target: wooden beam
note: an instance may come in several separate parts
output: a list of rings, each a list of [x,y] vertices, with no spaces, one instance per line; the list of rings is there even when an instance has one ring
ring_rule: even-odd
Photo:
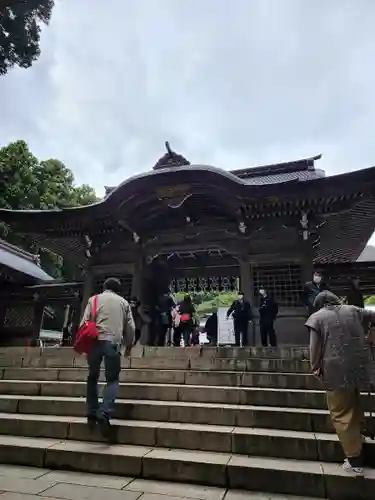
[[[144,260],[144,256],[141,251],[138,256],[133,265],[131,293],[132,297],[137,297],[142,303],[142,276],[145,264]]]
[[[225,266],[221,267],[217,266],[218,267],[206,267],[203,269],[199,268],[173,269],[170,270],[170,274],[175,277],[196,277],[223,276],[239,276],[240,274],[239,266]]]
[[[37,298],[34,302],[34,309],[32,325],[31,342],[30,341],[31,346],[37,346],[39,339],[40,335],[40,331],[42,327],[44,312],[44,305],[42,301]]]
[[[95,276],[118,276],[124,274],[134,274],[134,262],[120,262],[113,264],[93,265],[92,270]]]
[[[240,271],[240,289],[244,293],[244,297],[252,306],[254,301],[254,292],[252,272],[252,267],[247,259],[241,259],[239,263]]]
[[[88,302],[94,291],[94,274],[90,266],[86,270],[86,274],[82,293],[81,310],[81,318],[83,315]]]

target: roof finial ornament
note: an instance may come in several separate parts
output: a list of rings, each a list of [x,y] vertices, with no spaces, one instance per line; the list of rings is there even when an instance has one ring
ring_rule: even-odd
[[[181,155],[178,154],[172,150],[168,141],[166,141],[165,146],[167,151],[158,161],[152,169],[155,170],[176,167],[180,167],[190,165],[189,161]]]

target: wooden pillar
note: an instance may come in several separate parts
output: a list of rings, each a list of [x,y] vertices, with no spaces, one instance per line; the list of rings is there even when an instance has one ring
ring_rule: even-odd
[[[314,261],[313,263],[314,255],[314,251],[309,241],[303,242],[301,262],[301,273],[302,287],[307,282],[312,280],[313,276],[314,268]]]
[[[140,253],[136,260],[134,264],[133,271],[132,283],[131,292],[131,297],[137,297],[142,303],[142,274],[144,266],[144,260],[143,255],[140,251]]]
[[[34,347],[39,345],[40,331],[42,327],[44,311],[44,303],[37,294],[34,298],[34,308],[31,334],[30,345]]]
[[[253,306],[254,300],[254,291],[253,282],[252,267],[248,260],[242,258],[239,263],[240,263],[240,289],[244,294],[245,299]]]
[[[312,235],[311,231],[316,227],[316,222],[314,218],[314,214],[303,212],[301,214],[300,226],[301,228],[299,232],[302,239],[301,244],[301,272],[302,286],[308,281],[312,281],[314,266],[313,262],[314,258],[314,250],[312,242]]]
[[[94,290],[94,275],[93,271],[91,267],[87,267],[86,272],[83,288],[81,306],[81,317],[83,316],[85,309],[90,298],[93,294]]]
[[[82,317],[81,312],[81,300],[79,292],[76,292],[75,297],[73,304],[73,308],[71,316],[71,322],[72,342],[74,343],[75,336],[80,324],[81,318]]]
[[[62,339],[62,346],[68,346],[70,342],[70,332],[69,327],[70,323],[71,311],[71,306],[72,305],[69,304],[65,305],[64,317],[64,320],[62,330],[63,334]]]
[[[239,261],[240,267],[240,289],[244,294],[244,299],[249,302],[252,308],[254,315],[254,290],[253,277],[252,266],[248,259],[244,258]],[[249,341],[254,345],[256,344],[256,334],[255,321],[253,320],[248,327],[248,337],[251,333],[251,340],[249,337]]]
[[[5,300],[1,302],[0,303],[0,330],[4,327],[4,323],[6,315],[7,307],[6,303],[5,305]]]

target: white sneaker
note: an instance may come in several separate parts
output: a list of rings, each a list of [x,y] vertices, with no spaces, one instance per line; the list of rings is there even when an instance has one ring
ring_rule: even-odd
[[[352,474],[359,476],[363,476],[364,474],[364,472],[363,467],[353,467],[350,463],[348,459],[345,459],[345,460],[342,466],[345,471]]]

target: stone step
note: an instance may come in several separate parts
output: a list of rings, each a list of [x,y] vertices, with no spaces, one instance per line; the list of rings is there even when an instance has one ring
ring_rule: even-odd
[[[310,361],[293,359],[253,358],[245,359],[215,358],[211,359],[202,357],[189,359],[181,358],[163,358],[159,357],[153,358],[144,357],[140,358],[124,359],[124,367],[128,367],[133,369],[170,369],[200,371],[223,371],[256,372],[299,373],[311,373]]]
[[[158,357],[165,358],[196,358],[200,357],[209,358],[223,358],[246,359],[251,357],[262,358],[289,359],[308,359],[309,352],[307,346],[284,346],[277,348],[264,348],[259,346],[238,348],[239,347],[211,347],[199,346],[191,348],[136,346],[132,351],[131,358],[140,358],[145,357],[154,359]],[[0,359],[9,358],[18,359],[47,356],[50,357],[72,357],[80,360],[82,357],[75,353],[72,348],[47,348],[43,349],[37,348],[15,347],[0,347]]]
[[[154,400],[192,402],[202,402],[270,406],[279,406],[300,408],[327,409],[325,392],[316,390],[286,389],[253,387],[205,386],[178,384],[147,384],[119,383],[118,398],[123,399]],[[42,381],[18,380],[0,380],[0,394],[44,396],[61,396],[84,397],[86,393],[86,382]],[[375,411],[375,394],[362,393],[362,405],[366,411]],[[102,382],[98,387],[103,388],[106,384]]]
[[[169,347],[138,347],[132,352],[132,356],[153,358],[158,357],[181,357],[186,356],[188,357],[223,358],[246,359],[251,357],[264,358],[293,359],[308,359],[309,353],[308,346],[304,345],[296,346],[283,346],[276,348],[256,346],[244,347],[225,346],[215,347],[209,347],[205,346],[189,348]]]
[[[225,371],[248,372],[310,373],[310,364],[307,360],[293,359],[256,358],[242,359],[220,358],[209,358],[203,357],[189,358],[185,356],[183,357],[134,357],[130,358],[126,357],[122,358],[122,368],[147,369],[188,370],[199,371]],[[19,357],[4,356],[0,361],[0,368],[7,368],[75,368],[88,366],[84,357],[74,357],[69,351],[68,355],[51,356],[47,349],[41,356]]]
[[[0,440],[0,452],[3,463],[36,466],[54,469],[66,469],[94,473],[111,474],[170,481],[191,482],[208,485],[258,491],[263,493],[306,496],[336,500],[372,500],[375,489],[375,470],[366,468],[364,478],[353,477],[343,471],[339,465],[325,462],[249,457],[234,454],[157,448],[131,445],[121,445],[109,446],[102,443],[91,443],[79,441],[68,441],[56,439],[40,439],[1,435]]]
[[[142,369],[123,369],[120,374],[120,382],[143,383],[179,384],[213,386],[229,386],[234,387],[238,386],[295,389],[321,389],[321,385],[318,380],[310,374],[294,373],[241,372],[231,371],[204,371],[182,370]],[[87,377],[87,368],[5,368],[0,373],[0,379],[10,380],[73,381],[85,381]],[[104,371],[102,370],[100,380],[104,380]]]
[[[290,430],[323,433],[329,433],[333,431],[331,421],[327,410],[243,405],[232,405],[220,403],[197,403],[165,401],[118,399],[116,403],[115,418],[130,420],[142,420],[164,422],[175,422],[195,424],[205,424]],[[81,417],[85,415],[85,398],[70,397],[5,395],[0,395],[0,411],[8,413],[72,416]],[[368,429],[375,433],[375,419],[367,414],[366,425]]]
[[[207,425],[132,420],[123,420],[115,419],[111,422],[117,429],[117,444],[123,444],[229,453],[276,458],[282,458],[314,461],[319,460],[327,462],[339,462],[343,460],[343,454],[338,439],[335,434],[292,431],[272,429]],[[66,439],[84,441],[99,442],[103,441],[98,430],[90,433],[84,417],[22,414],[16,413],[0,413],[0,424],[1,434],[30,437]],[[366,453],[371,459],[370,465],[375,466],[375,442],[367,437],[365,445]]]

